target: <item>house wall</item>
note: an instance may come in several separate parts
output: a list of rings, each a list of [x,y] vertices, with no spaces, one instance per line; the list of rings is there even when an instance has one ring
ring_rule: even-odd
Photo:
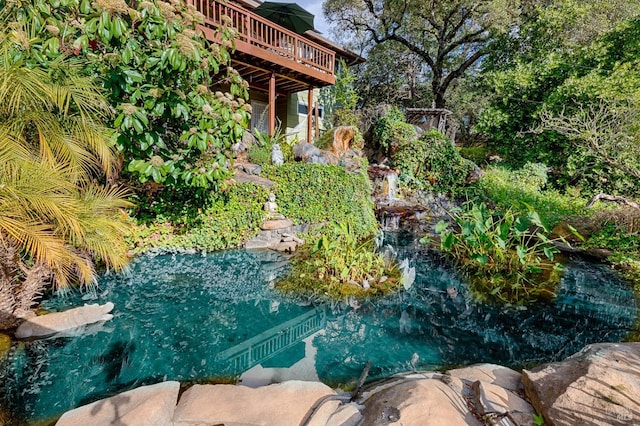
[[[307,132],[307,114],[300,114],[298,111],[298,106],[299,104],[307,106],[308,98],[308,91],[302,91],[290,95],[287,102],[286,127],[286,134],[288,134],[288,140],[292,140],[297,136],[299,141],[300,140],[308,141]],[[325,123],[321,117],[319,120],[319,125],[320,135],[326,130]],[[318,101],[319,89],[314,89],[314,96],[313,94],[314,103]],[[312,134],[315,140],[315,115],[312,119]],[[318,105],[321,110],[323,105]]]

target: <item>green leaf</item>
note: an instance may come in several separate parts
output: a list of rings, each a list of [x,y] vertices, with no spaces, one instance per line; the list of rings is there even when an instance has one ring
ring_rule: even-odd
[[[521,264],[525,265],[526,263],[526,257],[527,251],[525,247],[520,245],[517,245],[516,250],[517,255],[521,263]]]
[[[441,222],[436,223],[436,230],[435,228],[436,234],[442,234],[442,233],[449,225],[448,223],[443,220],[439,221]]]
[[[472,254],[470,257],[470,259],[478,263],[483,266],[486,266],[488,262],[488,258],[487,254]]]

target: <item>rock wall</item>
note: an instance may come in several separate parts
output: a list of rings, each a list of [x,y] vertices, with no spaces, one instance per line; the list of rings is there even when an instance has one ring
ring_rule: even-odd
[[[563,362],[543,365],[520,373],[500,365],[482,364],[448,371],[444,373],[430,372],[399,374],[371,384],[355,398],[350,394],[338,392],[319,382],[289,381],[256,388],[231,385],[195,385],[184,392],[178,402],[179,382],[166,382],[139,388],[69,411],[62,416],[57,424],[62,426],[79,425],[144,424],[161,425],[262,425],[267,426],[312,425],[316,426],[441,425],[488,425],[513,426],[541,424],[534,406],[547,425],[640,425],[640,343],[592,344]]]

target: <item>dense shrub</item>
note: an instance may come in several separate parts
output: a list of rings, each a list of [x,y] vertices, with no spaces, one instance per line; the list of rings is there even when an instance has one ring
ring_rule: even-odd
[[[399,146],[405,145],[417,137],[416,129],[410,124],[406,122],[406,116],[395,106],[388,109],[385,115],[378,120],[374,126],[373,133],[373,140],[374,144],[382,149],[385,155],[390,155],[397,150]]]
[[[521,212],[526,212],[530,207],[537,211],[545,225],[551,228],[566,216],[580,216],[590,214],[585,207],[586,201],[578,196],[569,194],[563,194],[556,190],[549,189],[541,190],[546,181],[546,168],[543,164],[535,163],[526,163],[529,165],[514,171],[501,166],[490,166],[485,169],[483,177],[466,191],[469,198],[481,200],[494,205],[501,210],[514,209]]]
[[[370,196],[371,192],[370,182],[365,172],[355,174],[349,173],[343,167],[301,163],[287,163],[282,166],[264,166],[262,175],[276,182],[275,192],[281,213],[299,223],[321,223],[331,221],[349,221],[354,227],[355,233],[360,237],[371,235],[377,227],[372,201]]]
[[[63,56],[72,56],[85,62],[84,72],[102,81],[108,99],[116,113],[111,125],[117,132],[117,146],[123,155],[125,169],[135,181],[160,183],[175,187],[213,188],[230,175],[231,146],[242,134],[249,117],[250,107],[246,102],[248,85],[229,65],[235,30],[224,25],[215,31],[221,43],[209,45],[195,29],[204,17],[184,1],[126,2],[122,0],[36,0],[32,2],[6,2],[2,12],[14,37],[22,43],[24,59],[34,65],[50,68]],[[211,91],[214,85],[225,85],[229,93]]]
[[[226,191],[210,195],[210,197],[202,200],[203,204],[196,214],[189,211],[176,211],[174,215],[157,215],[153,219],[145,221],[130,219],[135,225],[127,236],[128,242],[135,252],[141,252],[148,249],[158,247],[167,248],[194,249],[206,251],[219,250],[241,246],[245,241],[258,233],[264,214],[263,207],[268,195],[268,189],[252,183],[231,185]]]
[[[412,189],[419,190],[431,190],[441,193],[456,193],[465,185],[467,176],[473,169],[473,164],[461,157],[457,150],[449,140],[440,133],[434,130],[426,133],[418,139],[400,145],[392,158],[392,165],[400,171],[400,181]]]
[[[324,227],[322,235],[316,237],[312,248],[304,247],[302,256],[293,259],[290,275],[276,285],[284,291],[317,299],[344,299],[348,297],[356,297],[381,296],[400,287],[399,271],[396,265],[376,250],[373,236],[362,239],[355,234],[353,225],[348,222],[333,222]]]

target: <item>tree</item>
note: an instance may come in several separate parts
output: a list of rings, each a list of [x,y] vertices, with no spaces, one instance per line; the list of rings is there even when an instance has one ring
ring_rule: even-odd
[[[494,35],[508,30],[515,21],[519,8],[519,0],[434,0],[430,1],[414,0],[328,0],[324,3],[323,10],[328,19],[351,33],[364,35],[375,44],[395,43],[422,59],[430,71],[431,91],[435,108],[445,108],[447,91],[453,82],[462,76],[488,53],[488,46]]]
[[[518,31],[497,42],[502,46],[499,55],[497,50],[484,61],[483,79],[487,84],[486,93],[490,100],[490,106],[484,112],[478,129],[489,137],[489,146],[500,153],[512,166],[517,167],[529,161],[542,162],[553,167],[556,184],[578,186],[589,191],[604,191],[629,195],[639,190],[629,178],[634,175],[633,168],[637,166],[638,138],[636,117],[640,106],[640,75],[638,68],[640,37],[640,4],[634,1],[618,0],[614,2],[558,0],[551,3],[530,9]]]
[[[124,163],[124,170],[133,184],[151,181],[172,187],[206,189],[215,187],[231,174],[231,147],[242,135],[249,119],[250,107],[247,103],[247,84],[229,65],[235,31],[231,28],[221,27],[216,34],[221,44],[208,45],[203,36],[196,32],[196,25],[203,21],[203,16],[184,1],[152,1],[126,2],[122,0],[36,0],[28,3],[8,2],[3,11],[13,32],[24,44],[24,54],[31,65],[47,67],[60,56],[75,57],[86,61],[85,73],[99,79],[107,91],[107,99],[117,112],[111,124],[117,132],[117,145]],[[225,87],[226,92],[214,91],[216,86]]]
[[[78,68],[62,59],[53,62],[48,70],[28,65],[19,35],[13,34],[10,39],[4,33],[0,38],[0,329],[10,326],[29,309],[48,283],[64,286],[77,279],[84,284],[90,284],[95,278],[94,258],[113,269],[120,269],[128,262],[127,247],[122,236],[124,225],[116,216],[118,209],[130,205],[123,197],[123,192],[116,188],[107,189],[94,183],[95,179],[112,171],[115,155],[109,135],[101,120],[108,117],[108,105],[91,79],[78,75]]]

